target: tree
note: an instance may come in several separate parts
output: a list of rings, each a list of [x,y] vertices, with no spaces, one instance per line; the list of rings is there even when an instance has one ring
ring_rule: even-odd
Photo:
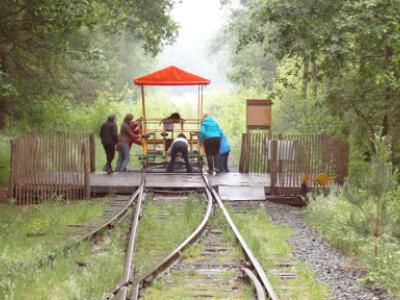
[[[352,211],[352,217],[350,220],[349,225],[356,229],[357,232],[366,236],[374,237],[374,255],[378,256],[380,241],[384,235],[390,233],[390,236],[396,236],[398,231],[398,224],[400,224],[400,218],[399,211],[393,203],[397,199],[392,195],[399,192],[398,176],[399,172],[390,161],[391,155],[390,144],[387,136],[376,135],[374,141],[375,150],[376,154],[372,156],[370,164],[366,166],[366,173],[362,176],[353,179],[348,185],[346,189],[346,198],[357,208],[356,213]]]
[[[364,150],[374,151],[373,139],[376,126],[383,126],[382,134],[400,135],[399,117],[400,105],[399,97],[400,93],[400,4],[398,0],[358,0],[352,1],[292,0],[288,1],[276,0],[257,1],[258,5],[254,5],[249,1],[240,1],[247,14],[246,22],[242,22],[238,45],[239,49],[257,43],[269,46],[263,51],[267,54],[273,53],[281,62],[289,58],[296,61],[302,83],[298,88],[302,95],[299,99],[320,99],[320,90],[324,91],[321,105],[328,107],[331,114],[343,120],[343,131],[360,138],[357,142]],[[392,159],[396,164],[400,164],[400,141],[393,139],[392,144]],[[312,85],[311,94],[307,93],[310,81]]]
[[[31,105],[35,105],[35,101],[44,101],[54,95],[58,95],[79,101],[87,101],[95,98],[98,92],[112,89],[119,75],[132,66],[123,65],[126,55],[121,46],[126,46],[140,56],[140,46],[147,53],[154,55],[158,53],[165,42],[172,41],[178,28],[169,15],[175,0],[136,1],[120,0],[100,0],[88,1],[72,0],[68,1],[48,0],[8,0],[0,2],[0,129],[6,116],[17,118]]]

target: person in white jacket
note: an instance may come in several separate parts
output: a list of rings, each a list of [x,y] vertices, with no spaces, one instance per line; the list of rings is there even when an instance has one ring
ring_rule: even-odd
[[[178,154],[180,152],[184,160],[188,174],[192,172],[192,168],[188,157],[188,149],[189,145],[185,135],[181,132],[176,139],[172,142],[167,152],[167,153],[171,155],[171,158],[167,168],[167,172],[169,173],[173,172],[174,168],[175,161]]]

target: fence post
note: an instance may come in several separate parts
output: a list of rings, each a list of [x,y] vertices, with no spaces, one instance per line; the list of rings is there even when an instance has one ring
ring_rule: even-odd
[[[83,143],[83,147],[84,171],[84,194],[86,199],[90,199],[90,191],[91,193],[90,186],[90,155],[88,147],[86,143]]]
[[[90,134],[89,136],[90,154],[90,172],[95,172],[96,166],[95,147],[95,138],[94,134]]]
[[[242,173],[244,172],[245,158],[246,157],[245,154],[246,149],[245,145],[246,139],[246,134],[244,133],[242,133],[241,146],[240,158],[239,165],[239,172]]]
[[[14,140],[10,140],[10,169],[9,188],[9,196],[10,198],[14,198],[14,163],[13,159],[15,154],[15,144]]]
[[[244,171],[245,173],[249,173],[251,160],[251,134],[249,131],[246,135],[245,142],[245,147],[246,149],[245,154],[245,158]]]
[[[272,195],[276,195],[276,191],[277,171],[277,154],[278,141],[276,140],[271,140],[271,158],[270,163],[271,161],[270,174],[270,194]]]

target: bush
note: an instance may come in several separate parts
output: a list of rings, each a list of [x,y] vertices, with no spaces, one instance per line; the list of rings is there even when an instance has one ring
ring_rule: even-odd
[[[355,172],[356,176],[351,179],[344,189],[337,189],[333,188],[327,196],[321,195],[315,195],[311,200],[305,213],[307,220],[316,227],[338,248],[348,254],[355,256],[358,262],[365,266],[369,273],[365,279],[366,283],[384,286],[394,295],[400,295],[400,244],[400,187],[397,180],[397,171],[389,161],[390,151],[386,138],[377,136],[374,142],[377,154],[371,158],[371,162],[360,165],[362,172]]]

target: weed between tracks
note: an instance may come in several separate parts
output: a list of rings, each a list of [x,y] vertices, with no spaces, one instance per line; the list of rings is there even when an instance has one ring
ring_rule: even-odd
[[[62,299],[98,299],[119,280],[122,273],[122,262],[124,257],[126,234],[130,223],[125,221],[117,229],[105,233],[97,243],[82,242],[80,246],[56,257],[52,263],[42,267],[23,268],[15,266],[16,261],[22,257],[26,262],[33,257],[38,256],[33,252],[39,249],[32,244],[22,242],[14,244],[15,254],[6,256],[3,247],[0,262],[0,299],[10,300],[15,299],[21,300]],[[50,211],[55,211],[59,221],[59,225],[72,223],[85,222],[90,217],[98,216],[101,212],[104,203],[96,202],[87,202],[85,203],[71,203],[62,207],[54,203],[36,207],[36,213],[26,212],[27,216],[20,212],[15,217],[19,220],[11,224],[12,217],[10,215],[7,223],[2,220],[1,224],[12,225],[16,232],[23,232],[23,229],[17,229],[28,221],[42,214],[46,216],[50,215]],[[57,242],[49,236],[41,236],[40,243],[44,244],[41,249],[53,249]],[[5,240],[5,232],[0,232],[3,240]],[[14,213],[12,209],[8,208],[9,214]],[[29,245],[31,248],[22,248]],[[5,210],[1,210],[3,214]]]
[[[239,265],[244,258],[240,248],[237,244],[234,236],[220,211],[216,211],[212,217],[209,227],[210,231],[216,230],[221,232],[221,239],[218,239],[216,246],[226,247],[228,251],[219,254],[217,253],[210,258],[205,257],[205,241],[208,237],[203,237],[201,241],[187,248],[182,255],[183,259],[177,267],[172,269],[170,273],[164,274],[149,287],[145,289],[141,299],[148,300],[155,300],[172,299],[177,300],[200,299],[204,298],[234,300],[238,299],[245,300],[255,299],[252,288],[243,280],[238,278],[238,270],[229,269],[213,272],[206,269],[196,269],[195,266],[204,265],[212,265],[211,269],[219,265],[229,265],[234,264]]]
[[[200,200],[195,194],[191,194],[186,200],[151,200],[151,195],[147,196],[143,206],[143,215],[139,223],[137,241],[136,243],[137,247],[135,252],[134,261],[136,268],[137,275],[142,275],[158,262],[166,255],[174,249],[198,226],[202,219],[206,208],[206,204],[204,200]]]
[[[315,300],[329,299],[329,290],[326,285],[316,281],[311,270],[303,263],[293,257],[291,246],[286,242],[293,233],[288,227],[284,227],[271,224],[268,220],[265,210],[265,206],[262,203],[259,207],[251,206],[246,213],[235,213],[234,209],[230,206],[227,206],[240,232],[259,261],[267,273],[269,279],[280,299]],[[298,276],[292,279],[282,279],[273,273],[274,269],[284,273],[294,273]],[[289,263],[296,268],[287,267],[282,269],[278,267],[281,263]]]

